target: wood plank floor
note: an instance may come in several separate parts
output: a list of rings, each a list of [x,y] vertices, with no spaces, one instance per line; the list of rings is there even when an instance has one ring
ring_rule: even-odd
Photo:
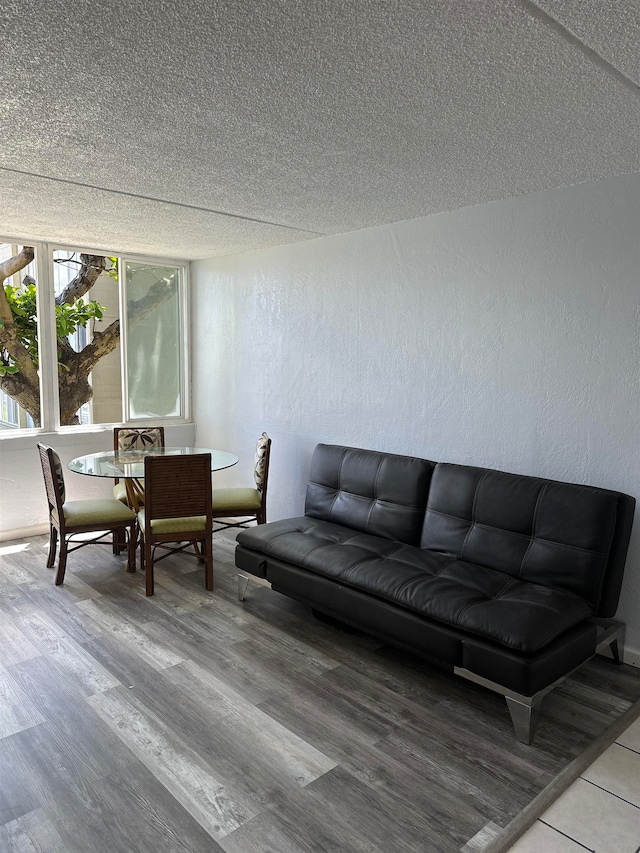
[[[52,570],[47,570],[45,538],[0,544],[0,851],[166,853],[432,853],[483,850],[526,805],[640,697],[640,671],[599,657],[588,663],[545,700],[536,739],[531,747],[516,742],[503,698],[358,633],[321,623],[304,607],[268,589],[250,585],[245,602],[237,602],[233,531],[215,534],[215,591],[205,592],[203,568],[182,554],[157,565],[155,597],[146,598],[142,573],[125,574],[124,561],[105,548],[86,548],[70,557],[64,586],[54,587]]]

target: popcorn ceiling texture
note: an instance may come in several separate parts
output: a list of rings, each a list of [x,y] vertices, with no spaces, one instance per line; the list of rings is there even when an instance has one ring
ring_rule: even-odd
[[[638,170],[640,118],[637,84],[640,37],[636,0],[560,0],[480,2],[476,0],[306,0],[300,3],[247,0],[172,3],[131,0],[106,5],[83,0],[46,3],[7,1],[2,10],[0,190],[2,197],[0,231],[4,236],[48,238],[99,248],[193,258],[230,254],[364,228]]]
[[[607,58],[613,65],[640,87],[640,3],[636,0],[616,0],[612,3],[601,0],[538,0],[537,5],[572,32],[582,41],[602,56]]]

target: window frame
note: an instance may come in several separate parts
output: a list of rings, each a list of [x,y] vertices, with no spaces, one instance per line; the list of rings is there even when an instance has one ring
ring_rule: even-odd
[[[189,260],[159,257],[77,246],[67,243],[0,236],[0,242],[33,246],[37,281],[36,298],[38,330],[38,346],[41,411],[41,426],[33,428],[0,430],[0,442],[43,433],[71,434],[93,432],[119,425],[142,425],[159,422],[167,426],[191,423],[191,366]],[[55,316],[55,299],[53,281],[53,255],[55,251],[117,256],[123,269],[127,262],[179,268],[179,335],[181,358],[180,383],[180,415],[167,417],[136,418],[130,422],[126,366],[127,339],[124,276],[119,276],[118,290],[121,344],[122,408],[123,420],[111,423],[65,426],[60,424]]]
[[[145,418],[131,418],[128,388],[129,381],[128,360],[128,315],[126,309],[126,295],[127,285],[126,264],[150,264],[163,267],[176,267],[179,271],[179,291],[178,306],[180,322],[179,327],[179,344],[181,355],[180,385],[180,415],[160,418],[164,424],[181,423],[191,420],[191,398],[189,381],[190,373],[190,306],[188,280],[189,266],[188,262],[175,260],[170,258],[152,258],[148,256],[130,255],[118,255],[121,267],[119,277],[119,302],[121,337],[125,344],[121,349],[122,393],[122,409],[126,424],[143,424],[156,422],[159,417]]]

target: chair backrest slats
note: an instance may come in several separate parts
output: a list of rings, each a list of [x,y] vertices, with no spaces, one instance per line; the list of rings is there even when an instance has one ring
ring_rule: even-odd
[[[38,442],[37,446],[40,458],[47,497],[49,505],[49,511],[56,508],[62,520],[62,508],[65,498],[65,488],[62,464],[58,455],[53,449]]]
[[[211,454],[203,454],[167,456],[146,456],[145,461],[145,520],[176,517],[211,515],[212,500],[211,487]]]

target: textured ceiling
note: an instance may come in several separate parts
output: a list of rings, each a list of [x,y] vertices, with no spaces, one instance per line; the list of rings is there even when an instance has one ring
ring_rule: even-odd
[[[171,0],[116,0],[112,3],[4,0],[0,7],[0,235],[49,239],[93,248],[194,258],[239,252],[382,224],[564,185],[638,171],[640,167],[640,3],[636,0],[355,0]]]

